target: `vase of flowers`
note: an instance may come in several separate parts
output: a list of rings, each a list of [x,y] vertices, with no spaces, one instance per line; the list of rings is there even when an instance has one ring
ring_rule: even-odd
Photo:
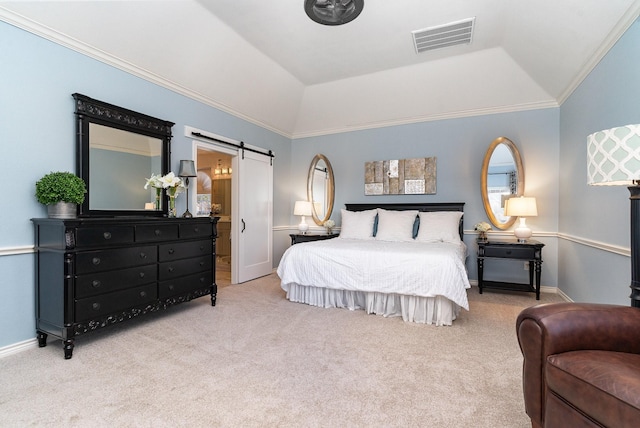
[[[323,223],[323,225],[327,230],[327,234],[331,235],[333,227],[335,227],[335,223],[333,220],[329,219]]]
[[[161,198],[161,194],[163,186],[160,180],[163,177],[160,175],[152,174],[150,178],[148,178],[144,187],[145,191],[149,187],[153,187],[156,191],[154,204],[155,210],[160,210],[161,208],[160,202]]]
[[[490,224],[486,222],[479,222],[474,226],[474,230],[478,231],[478,236],[477,240],[481,242],[483,242],[487,241],[487,231],[491,230],[492,229]]]
[[[173,218],[177,217],[175,203],[175,199],[179,193],[181,193],[185,188],[182,180],[172,172],[170,172],[163,176],[153,174],[147,181],[144,187],[146,189],[150,186],[156,189],[156,209],[160,209],[160,197],[162,189],[166,189],[167,194],[169,198],[168,215],[169,218]]]

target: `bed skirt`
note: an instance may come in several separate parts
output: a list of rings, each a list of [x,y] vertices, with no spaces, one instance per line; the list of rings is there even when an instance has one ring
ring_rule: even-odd
[[[456,318],[460,311],[460,306],[446,298],[442,296],[428,297],[412,296],[374,292],[352,291],[306,286],[291,283],[286,285],[287,299],[293,302],[304,303],[314,306],[326,308],[346,308],[351,310],[362,309],[369,314],[375,314],[387,317],[401,316],[404,321],[427,324],[435,324],[436,326],[451,325]]]

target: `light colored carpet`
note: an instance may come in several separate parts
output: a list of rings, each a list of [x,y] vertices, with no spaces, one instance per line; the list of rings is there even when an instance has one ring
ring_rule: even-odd
[[[60,341],[51,341],[46,348],[31,349],[0,359],[0,425],[11,427],[38,426],[94,427],[109,426],[155,427],[267,427],[409,426],[436,427],[530,427],[524,411],[521,387],[521,358],[515,334],[515,317],[524,307],[537,304],[532,294],[488,292],[480,296],[476,287],[469,291],[470,312],[463,311],[452,327],[437,327],[403,322],[400,318],[388,318],[340,309],[322,309],[287,301],[275,274],[245,284],[220,287],[217,307],[211,307],[207,296],[169,310],[77,338],[73,359],[64,360]],[[541,302],[562,301],[557,295],[543,294]]]

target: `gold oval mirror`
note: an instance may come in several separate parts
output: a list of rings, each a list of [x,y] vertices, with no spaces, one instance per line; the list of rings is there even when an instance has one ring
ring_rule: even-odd
[[[334,177],[332,168],[328,159],[323,154],[318,154],[314,156],[309,169],[307,183],[307,199],[313,202],[312,207],[312,217],[314,221],[318,226],[322,226],[325,221],[329,219],[332,213],[334,201]]]
[[[481,194],[486,213],[491,223],[497,228],[503,230],[511,227],[517,218],[504,215],[505,200],[515,196],[522,196],[524,192],[524,172],[523,165],[519,151],[512,141],[504,137],[499,137],[492,142],[485,155],[483,162],[481,176]]]

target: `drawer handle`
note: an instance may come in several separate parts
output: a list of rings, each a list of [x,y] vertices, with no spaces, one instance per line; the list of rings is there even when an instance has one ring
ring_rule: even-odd
[[[168,287],[169,290],[174,290],[174,288],[175,288],[173,284],[170,284]]]
[[[98,288],[102,286],[101,281],[97,280],[93,280],[92,283],[92,285],[94,288]]]
[[[140,272],[139,276],[140,278],[144,278],[145,277],[145,273],[144,272]]]
[[[154,233],[156,236],[160,236],[162,232],[160,231],[162,230],[156,229],[154,232]]]
[[[144,298],[145,297],[147,296],[147,292],[145,291],[141,291],[140,293],[140,297]]]
[[[202,261],[198,264],[201,266],[204,266],[205,264],[206,263]]]
[[[103,235],[105,240],[107,240],[111,239],[112,235],[110,232],[104,232]]]
[[[193,231],[197,233],[198,231],[199,233],[199,228],[198,227],[194,227]]]
[[[201,283],[203,283],[207,280],[206,279],[205,277],[201,277],[200,280]]]
[[[206,248],[204,246],[200,246],[200,251],[202,251]]]
[[[95,265],[99,265],[101,263],[101,259],[98,257],[94,257],[92,260],[92,264]]]
[[[140,254],[140,258],[142,259],[146,259],[147,255],[146,257],[146,253],[142,252]]]
[[[175,269],[171,266],[168,267],[168,272],[173,272],[174,270]]]
[[[175,250],[172,248],[168,250],[169,255],[170,254],[174,254]]]
[[[101,305],[98,303],[96,302],[92,304],[92,309],[97,311],[98,310],[100,309]]]
[[[506,254],[509,255],[513,252],[510,250],[506,250]]]

